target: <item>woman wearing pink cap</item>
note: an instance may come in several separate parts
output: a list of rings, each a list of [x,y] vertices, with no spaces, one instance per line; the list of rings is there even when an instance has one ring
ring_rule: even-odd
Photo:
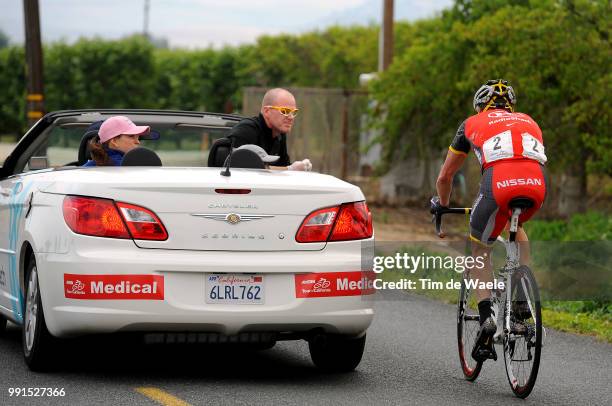
[[[124,154],[136,147],[140,144],[139,136],[145,136],[149,134],[151,130],[149,126],[137,126],[128,118],[124,116],[111,116],[102,123],[98,132],[98,136],[93,138],[90,142],[89,147],[91,155],[93,159],[88,160],[83,166],[87,167],[92,166],[120,166],[123,158]]]

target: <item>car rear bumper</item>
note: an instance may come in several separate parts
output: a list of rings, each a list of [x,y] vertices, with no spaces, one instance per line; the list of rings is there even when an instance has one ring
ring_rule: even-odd
[[[284,252],[204,252],[137,249],[131,241],[105,240],[103,250],[95,242],[96,238],[87,238],[68,254],[36,253],[44,312],[49,332],[58,337],[126,331],[207,332],[230,336],[248,332],[268,332],[305,334],[314,330],[337,334],[360,335],[367,329],[373,318],[372,295],[296,298],[296,275],[315,273],[360,272],[365,264],[360,242],[331,243],[324,251]],[[154,275],[163,277],[163,297],[156,300],[140,299],[75,299],[66,294],[65,275]],[[252,273],[263,276],[265,289],[264,304],[211,304],[205,302],[205,278],[212,273]]]

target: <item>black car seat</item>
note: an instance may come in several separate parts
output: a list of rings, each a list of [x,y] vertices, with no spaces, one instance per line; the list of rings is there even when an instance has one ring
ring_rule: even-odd
[[[226,159],[229,154],[232,144],[231,139],[223,137],[215,140],[210,149],[207,163],[208,167],[222,167]]]
[[[83,135],[81,139],[78,151],[78,158],[77,165],[80,166],[84,165],[91,158],[89,146],[89,143],[91,139],[98,135],[99,129],[104,120],[100,120],[91,124]]]
[[[160,157],[153,151],[147,148],[143,147],[138,147],[129,151],[125,154],[121,163],[121,166],[163,166]]]

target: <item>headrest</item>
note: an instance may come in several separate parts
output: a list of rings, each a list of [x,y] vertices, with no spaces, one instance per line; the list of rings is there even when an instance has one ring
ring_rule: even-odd
[[[261,169],[265,169],[265,165],[261,158],[254,152],[248,149],[237,149],[232,152],[231,158],[231,168],[242,168]],[[223,166],[227,165],[228,156],[224,162]]]
[[[149,149],[142,147],[138,147],[131,150],[125,154],[122,161],[121,166],[162,166],[161,160],[157,154],[153,151]]]
[[[98,135],[98,131],[100,127],[104,120],[100,120],[91,124],[83,135],[80,142],[78,153],[78,166],[83,165],[89,159],[91,159],[90,151],[89,147],[89,143],[91,139]]]
[[[231,146],[231,139],[223,137],[215,140],[210,149],[207,163],[208,167],[222,167],[224,162],[226,158],[229,154]]]

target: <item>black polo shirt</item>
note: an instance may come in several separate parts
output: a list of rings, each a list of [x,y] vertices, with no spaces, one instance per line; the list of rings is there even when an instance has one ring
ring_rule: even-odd
[[[267,125],[261,112],[258,116],[247,118],[242,120],[232,128],[228,137],[234,141],[233,146],[236,148],[246,144],[254,144],[260,146],[270,155],[276,155],[280,157],[278,161],[270,163],[274,166],[286,166],[290,165],[290,158],[287,151],[286,134],[283,133],[276,137],[272,137],[272,131]]]

